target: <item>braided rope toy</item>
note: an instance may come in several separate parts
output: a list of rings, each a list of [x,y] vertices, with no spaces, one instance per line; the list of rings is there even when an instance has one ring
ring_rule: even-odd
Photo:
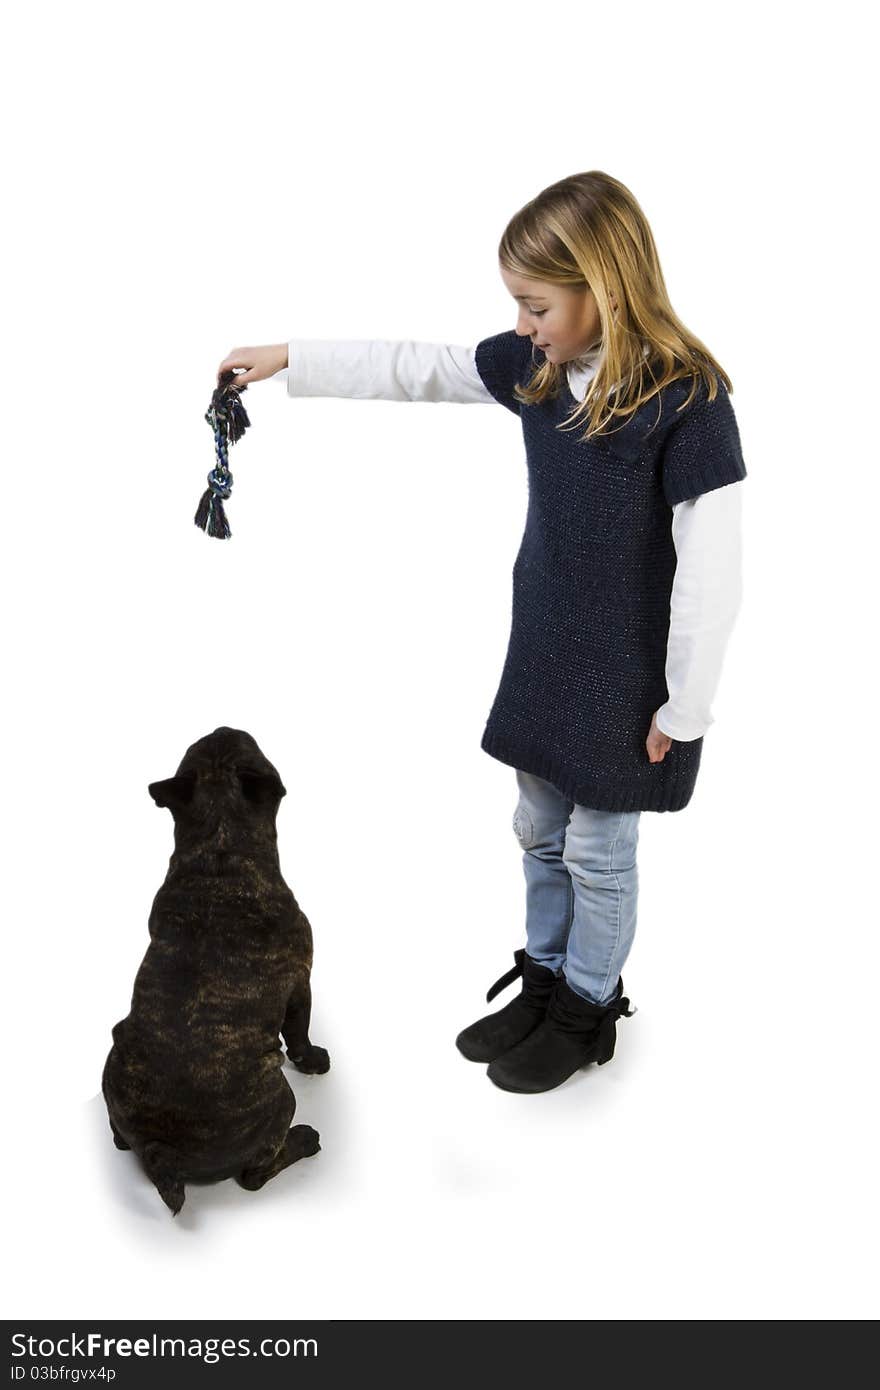
[[[221,375],[204,418],[210,425],[214,434],[217,463],[207,476],[208,487],[201,497],[193,522],[209,536],[225,539],[230,537],[231,532],[223,505],[231,494],[233,476],[228,467],[228,448],[241,438],[250,422],[240,396],[247,389],[246,385],[239,387],[234,384],[236,373],[231,368]]]

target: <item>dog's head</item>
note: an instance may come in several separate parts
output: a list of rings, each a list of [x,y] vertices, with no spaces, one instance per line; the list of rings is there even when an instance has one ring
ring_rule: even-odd
[[[274,821],[280,800],[287,793],[277,771],[264,755],[251,735],[244,731],[221,726],[189,747],[173,777],[150,784],[149,791],[158,806],[170,809],[176,823],[187,820],[200,821],[207,816],[212,819],[219,813],[235,821]]]

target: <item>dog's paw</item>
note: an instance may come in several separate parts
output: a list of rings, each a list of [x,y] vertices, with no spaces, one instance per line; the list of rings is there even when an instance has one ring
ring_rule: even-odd
[[[330,1066],[330,1060],[328,1051],[320,1046],[310,1045],[301,1056],[295,1057],[288,1052],[288,1059],[296,1069],[305,1074],[321,1074],[327,1072]]]
[[[293,1126],[290,1134],[301,1157],[313,1156],[320,1151],[319,1133],[313,1128],[304,1124]]]

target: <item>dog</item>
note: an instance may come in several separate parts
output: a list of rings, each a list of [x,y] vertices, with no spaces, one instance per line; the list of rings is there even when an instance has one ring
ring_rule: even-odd
[[[291,1125],[297,1102],[284,1077],[279,1035],[284,1039],[288,1059],[301,1073],[325,1073],[331,1064],[326,1050],[309,1042],[313,938],[310,923],[280,873],[275,817],[286,788],[250,734],[223,726],[190,746],[172,778],[149,785],[155,803],[170,810],[174,819],[175,849],[149,918],[150,944],[135,979],[130,1013],[112,1029],[113,1045],[103,1069],[102,1086],[115,1145],[135,1152],[166,1205],[175,1216],[184,1204],[186,1182],[212,1182],[231,1177],[247,1190],[256,1190],[291,1164],[320,1150],[319,1135],[308,1125]]]

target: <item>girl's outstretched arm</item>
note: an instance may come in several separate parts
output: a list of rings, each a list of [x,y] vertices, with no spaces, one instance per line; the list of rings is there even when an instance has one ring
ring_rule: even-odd
[[[384,340],[333,340],[293,339],[287,345],[288,376],[287,389],[290,396],[326,396],[367,399],[464,403],[494,403],[494,399],[482,383],[476,369],[473,348],[427,342]]]

